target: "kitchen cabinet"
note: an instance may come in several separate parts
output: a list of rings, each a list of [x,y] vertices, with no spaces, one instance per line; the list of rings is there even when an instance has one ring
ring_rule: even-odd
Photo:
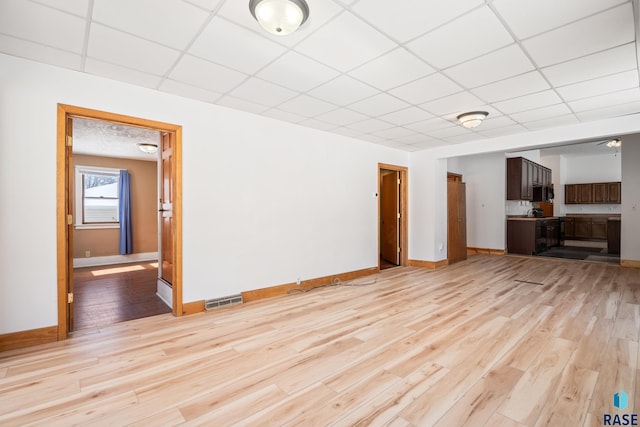
[[[614,216],[612,217],[605,214],[595,214],[591,215],[587,214],[568,216],[565,219],[565,239],[579,239],[605,241],[608,237],[608,218],[619,218],[619,216]]]
[[[566,184],[565,187],[565,204],[577,204],[578,202],[577,189],[577,185],[575,184]]]
[[[507,200],[548,201],[549,190],[551,186],[551,170],[543,166],[522,157],[507,158]]]
[[[565,184],[565,204],[621,204],[621,182],[611,182],[609,183],[597,183]]]
[[[574,237],[577,238],[586,239],[591,238],[591,217],[578,217],[574,219]]]
[[[612,182],[607,184],[607,191],[608,189],[607,199],[609,204],[621,204],[621,182]]]
[[[607,219],[600,217],[594,217],[591,221],[591,234],[590,238],[600,240],[607,240]]]
[[[557,218],[549,219],[515,218],[507,219],[507,252],[517,254],[530,255],[542,252],[549,248],[559,244],[559,222]]]
[[[607,219],[607,239],[608,243],[607,248],[608,253],[613,254],[620,254],[621,236],[621,221],[619,217],[611,217]]]
[[[575,221],[573,217],[566,217],[565,220],[565,233],[564,235],[566,239],[571,239],[575,238]]]

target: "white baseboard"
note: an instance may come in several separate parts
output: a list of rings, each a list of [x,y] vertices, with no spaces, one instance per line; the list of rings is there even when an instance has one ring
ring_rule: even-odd
[[[157,294],[160,298],[168,307],[172,308],[172,300],[173,298],[172,289],[167,283],[160,279],[157,279]]]
[[[119,255],[95,257],[83,258],[78,258],[73,260],[73,268],[99,266],[117,264],[148,261],[158,261],[158,252],[148,252],[146,253],[140,253],[125,255]]]

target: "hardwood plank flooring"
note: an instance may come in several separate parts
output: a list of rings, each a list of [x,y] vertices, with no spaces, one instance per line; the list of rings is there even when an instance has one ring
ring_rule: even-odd
[[[0,353],[0,425],[128,425],[349,426],[360,425],[411,426],[564,427],[601,425],[603,413],[614,413],[613,394],[623,389],[629,396],[628,412],[639,411],[640,389],[640,270],[598,263],[481,254],[437,270],[408,267],[394,268],[353,282],[369,285],[328,287],[179,318],[167,314],[120,323],[79,334],[65,341]]]
[[[156,295],[157,285],[157,263],[147,262],[137,263],[91,267],[86,267],[74,269],[73,279],[74,283],[74,330],[80,330],[101,327],[125,321],[172,312],[170,308]]]

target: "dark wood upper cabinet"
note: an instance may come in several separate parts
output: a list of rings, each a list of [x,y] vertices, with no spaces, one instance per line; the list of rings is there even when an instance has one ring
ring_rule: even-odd
[[[565,185],[565,204],[621,204],[621,182],[612,182],[610,183],[598,183],[568,184]]]
[[[507,200],[548,201],[549,190],[551,187],[551,170],[543,166],[522,157],[515,157],[513,158],[507,158]],[[535,194],[534,187],[536,188]]]
[[[607,184],[608,192],[608,203],[613,204],[620,204],[621,202],[621,182],[613,182]]]

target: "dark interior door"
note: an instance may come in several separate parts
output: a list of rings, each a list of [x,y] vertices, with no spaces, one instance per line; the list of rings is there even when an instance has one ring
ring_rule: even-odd
[[[464,183],[460,181],[448,181],[448,260],[449,264],[467,259],[466,224],[466,188]]]
[[[380,226],[381,242],[381,257],[389,262],[396,265],[400,265],[400,255],[399,251],[400,243],[400,205],[399,176],[400,172],[394,171],[382,176],[381,195],[381,222]]]

